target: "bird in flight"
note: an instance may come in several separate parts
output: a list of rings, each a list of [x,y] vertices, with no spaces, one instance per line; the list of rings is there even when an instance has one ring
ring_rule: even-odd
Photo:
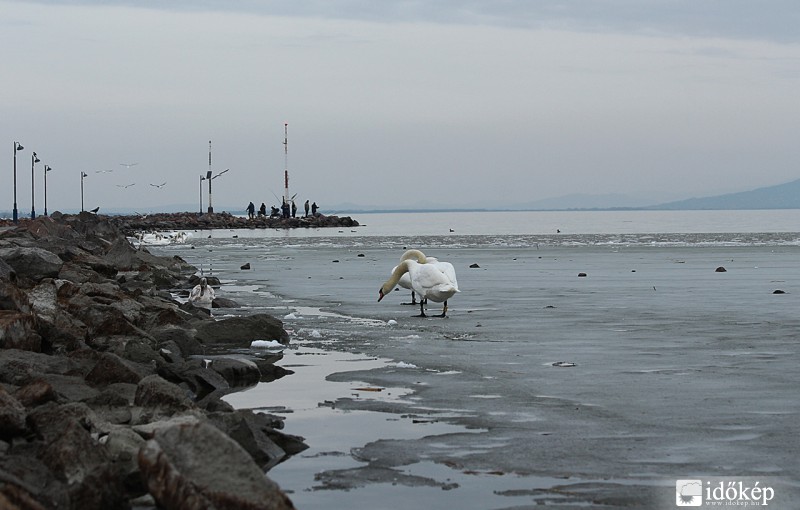
[[[124,166],[129,169],[133,166],[135,166],[139,164],[137,163],[120,163],[120,166]]]
[[[161,188],[166,185],[166,182],[165,182],[161,184],[154,184],[150,183],[150,185],[156,187],[160,189]]]
[[[96,173],[110,173],[114,171],[112,170],[100,170],[96,171]]]
[[[122,185],[117,185],[115,186],[123,188],[127,189],[127,188],[135,185],[135,183],[130,183],[132,184]]]

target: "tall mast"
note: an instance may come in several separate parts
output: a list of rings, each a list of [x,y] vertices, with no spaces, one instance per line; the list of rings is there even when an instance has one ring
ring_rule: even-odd
[[[283,144],[284,144],[285,162],[284,169],[284,199],[287,203],[290,201],[289,188],[288,165],[288,123],[285,123],[284,126],[285,136]]]

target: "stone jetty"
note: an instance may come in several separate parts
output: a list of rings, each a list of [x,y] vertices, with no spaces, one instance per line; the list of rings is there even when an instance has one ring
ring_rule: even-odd
[[[212,509],[294,509],[291,500],[266,474],[271,467],[306,448],[302,438],[281,433],[284,418],[266,413],[234,409],[220,397],[260,382],[270,381],[290,373],[276,364],[281,354],[239,355],[254,340],[290,341],[281,321],[264,313],[216,320],[206,311],[174,300],[175,291],[189,289],[195,269],[180,258],[162,258],[132,247],[122,228],[193,228],[179,217],[159,224],[82,213],[27,220],[16,226],[0,226],[0,508],[7,509]],[[212,218],[213,225],[229,220],[232,229],[240,220]]]
[[[109,221],[127,235],[132,236],[144,231],[198,230],[219,229],[316,228],[344,228],[359,227],[359,222],[348,216],[322,215],[305,217],[287,218],[259,216],[252,218],[236,216],[226,212],[206,214],[182,212],[180,213],[165,213],[119,216],[108,216]],[[52,217],[59,218],[61,214],[55,213]]]

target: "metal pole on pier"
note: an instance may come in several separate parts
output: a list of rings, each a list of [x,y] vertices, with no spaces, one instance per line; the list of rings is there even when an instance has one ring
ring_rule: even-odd
[[[288,123],[285,123],[284,126],[285,131],[284,146],[285,159],[284,182],[284,200],[287,204],[290,200],[289,189],[288,164]]]
[[[207,177],[209,188],[208,212],[209,214],[213,213],[212,198],[211,173],[212,175],[212,157],[211,144],[211,140],[209,140],[209,145],[208,160],[209,168],[207,173]]]

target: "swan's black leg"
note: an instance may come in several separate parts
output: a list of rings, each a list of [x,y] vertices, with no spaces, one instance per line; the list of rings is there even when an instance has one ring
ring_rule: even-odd
[[[424,311],[423,307],[423,303],[421,299],[420,304],[420,314],[414,317],[427,317],[427,316]]]
[[[400,303],[403,305],[416,305],[417,303],[414,290],[411,293],[412,299],[410,303]]]
[[[438,317],[445,318],[447,317],[446,314],[448,307],[447,301],[445,301],[443,305],[443,310],[441,314],[439,315],[436,316]]]

